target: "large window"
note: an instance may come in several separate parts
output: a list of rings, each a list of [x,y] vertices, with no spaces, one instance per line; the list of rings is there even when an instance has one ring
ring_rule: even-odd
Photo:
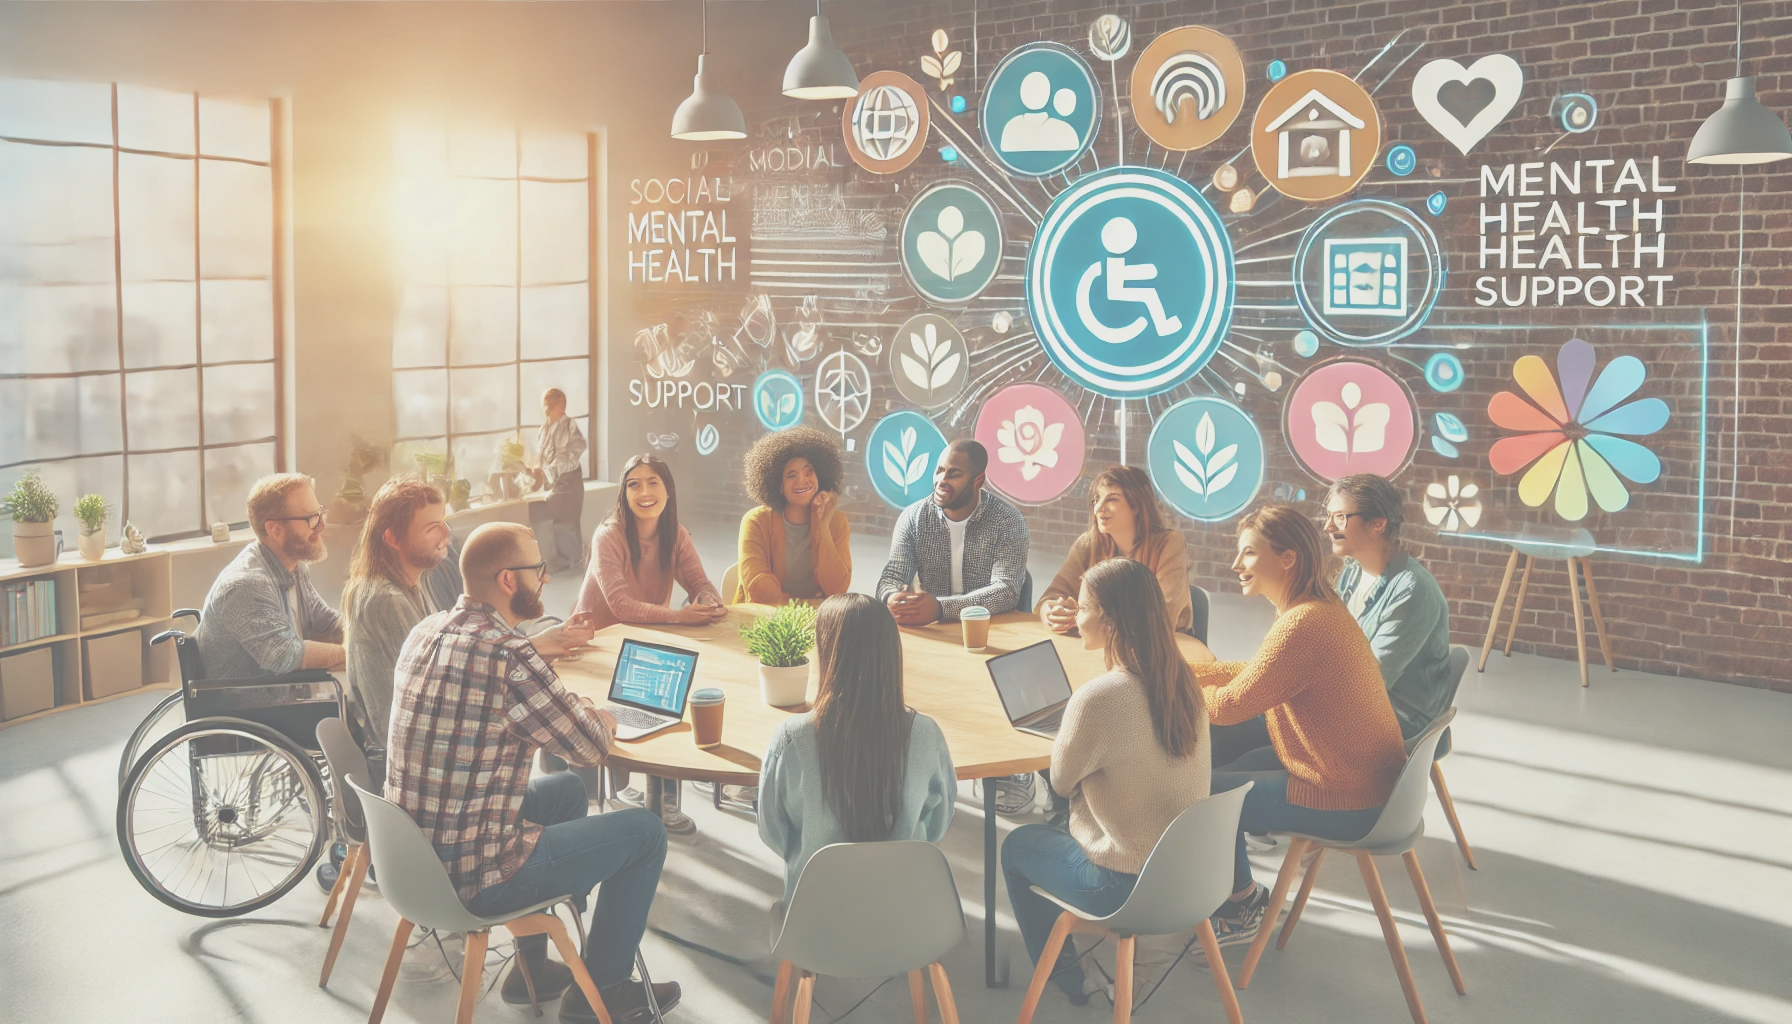
[[[532,456],[543,389],[556,386],[568,396],[568,411],[590,440],[591,348],[591,170],[594,139],[589,135],[466,131],[420,128],[399,131],[395,144],[395,220],[398,296],[392,348],[397,447],[394,470],[407,470],[418,453],[450,454],[455,477],[470,480],[477,496],[496,464],[500,441],[519,436]]]
[[[275,285],[275,211],[271,105],[123,85],[0,79],[0,487],[37,468],[63,501],[65,539],[74,539],[73,501],[79,494],[99,493],[115,506],[112,537],[127,518],[152,539],[199,534],[213,521],[241,522],[248,486],[279,466],[280,365]]]

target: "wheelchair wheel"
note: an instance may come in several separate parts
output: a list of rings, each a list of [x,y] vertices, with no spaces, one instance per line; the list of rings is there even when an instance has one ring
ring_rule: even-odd
[[[118,800],[117,836],[128,866],[141,884],[163,902],[186,913],[213,918],[237,916],[269,905],[300,883],[323,850],[330,829],[324,781],[310,755],[273,729],[240,719],[208,718],[182,725],[151,746],[134,765]]]
[[[122,792],[130,772],[141,752],[154,742],[185,721],[183,693],[178,689],[160,701],[145,719],[135,729],[125,744],[121,755],[118,773],[118,787]]]

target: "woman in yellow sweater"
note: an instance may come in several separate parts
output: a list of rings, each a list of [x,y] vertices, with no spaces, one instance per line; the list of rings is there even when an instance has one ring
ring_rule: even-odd
[[[743,516],[739,537],[738,585],[730,601],[782,605],[794,598],[814,603],[849,590],[852,575],[849,524],[837,505],[843,463],[835,436],[814,428],[801,426],[766,434],[749,448],[743,466],[748,495],[760,504]]]
[[[1249,513],[1239,522],[1238,555],[1233,565],[1245,595],[1265,597],[1277,608],[1277,618],[1252,661],[1192,665],[1212,724],[1224,726],[1264,715],[1271,744],[1214,769],[1211,790],[1221,792],[1255,781],[1245,800],[1237,844],[1234,895],[1212,921],[1222,945],[1251,941],[1262,923],[1268,893],[1252,880],[1244,833],[1290,831],[1349,841],[1369,833],[1405,761],[1400,731],[1377,662],[1361,628],[1325,578],[1325,546],[1316,524],[1291,507],[1273,504]]]

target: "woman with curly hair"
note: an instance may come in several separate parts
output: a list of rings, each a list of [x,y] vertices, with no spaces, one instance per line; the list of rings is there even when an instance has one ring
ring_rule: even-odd
[[[768,434],[754,443],[745,456],[744,474],[749,496],[760,504],[743,516],[739,538],[738,586],[730,601],[782,605],[793,599],[813,602],[848,591],[852,575],[849,524],[837,505],[843,463],[838,442],[832,435],[813,427],[800,426]]]

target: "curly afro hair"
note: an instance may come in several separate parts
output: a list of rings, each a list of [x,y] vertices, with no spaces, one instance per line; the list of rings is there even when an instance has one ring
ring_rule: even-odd
[[[813,427],[797,426],[764,435],[751,446],[744,457],[743,474],[749,497],[763,505],[781,511],[788,504],[782,490],[782,474],[790,460],[800,457],[808,460],[815,469],[820,490],[838,491],[843,473],[841,450],[836,436]]]

